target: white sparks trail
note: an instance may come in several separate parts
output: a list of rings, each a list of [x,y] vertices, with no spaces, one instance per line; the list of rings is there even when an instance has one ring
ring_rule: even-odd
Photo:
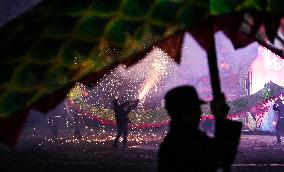
[[[147,95],[151,89],[152,89],[157,86],[155,85],[158,83],[166,76],[168,75],[167,70],[170,64],[170,58],[166,53],[159,49],[157,49],[154,59],[149,72],[144,81],[140,91],[139,92],[138,99],[139,99],[141,104],[143,104],[144,99]]]

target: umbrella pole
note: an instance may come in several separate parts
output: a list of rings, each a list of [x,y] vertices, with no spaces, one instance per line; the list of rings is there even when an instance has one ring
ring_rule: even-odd
[[[220,83],[218,66],[217,59],[217,57],[215,43],[213,28],[213,24],[212,26],[212,36],[210,40],[210,46],[208,50],[207,51],[208,60],[208,64],[210,75],[211,84],[213,96],[213,100],[221,101],[223,99],[219,99],[222,95]],[[224,172],[231,172],[231,165],[229,162],[225,162],[222,166],[221,168],[222,168]],[[223,102],[216,102],[219,103],[225,103]]]
[[[219,75],[217,60],[216,50],[215,47],[214,32],[212,32],[212,37],[210,47],[207,51],[208,63],[209,70],[210,76],[211,86],[212,88],[213,98],[217,98],[219,95],[220,97],[221,91]]]

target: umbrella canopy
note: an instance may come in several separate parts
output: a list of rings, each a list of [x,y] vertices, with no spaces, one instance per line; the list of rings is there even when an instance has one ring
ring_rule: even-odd
[[[0,31],[0,119],[0,139],[4,142],[12,145],[25,119],[27,113],[30,108],[35,108],[41,111],[45,112],[60,102],[76,82],[80,81],[84,84],[90,85],[121,63],[129,66],[145,56],[154,46],[159,47],[178,62],[180,57],[180,50],[184,32],[188,31],[193,35],[203,48],[209,52],[209,64],[214,67],[214,51],[210,53],[214,48],[213,33],[218,30],[223,30],[232,40],[235,47],[245,46],[253,40],[257,40],[282,56],[282,51],[273,47],[272,40],[277,37],[277,33],[280,21],[283,16],[283,0],[248,0],[244,1],[206,0],[106,0],[46,0],[2,27]]]

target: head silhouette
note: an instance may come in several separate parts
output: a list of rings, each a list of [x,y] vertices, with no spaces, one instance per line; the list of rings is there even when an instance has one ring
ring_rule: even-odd
[[[170,116],[172,121],[176,121],[186,123],[188,123],[196,127],[198,126],[200,120],[201,112],[200,105],[204,103],[206,103],[205,102],[199,99],[197,92],[194,87],[190,86],[181,86],[171,90],[166,94],[165,99],[165,107],[168,112]]]

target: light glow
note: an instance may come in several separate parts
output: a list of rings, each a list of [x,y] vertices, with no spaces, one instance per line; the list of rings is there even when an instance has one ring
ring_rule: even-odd
[[[155,57],[151,66],[151,70],[152,69],[148,74],[148,75],[143,83],[143,86],[141,87],[141,91],[139,91],[139,94],[138,99],[143,102],[144,97],[147,95],[152,88],[156,87],[156,84],[160,82],[167,74],[167,71],[170,64],[169,65],[170,58],[168,55],[161,50],[159,49],[158,48],[155,54]]]
[[[269,50],[262,46],[260,46],[258,50],[258,55],[251,65],[251,69],[252,73],[251,72],[252,77],[251,82],[251,94],[255,93],[263,88],[265,83],[267,83],[271,81],[276,84],[280,86],[284,87],[284,60],[280,57]]]

